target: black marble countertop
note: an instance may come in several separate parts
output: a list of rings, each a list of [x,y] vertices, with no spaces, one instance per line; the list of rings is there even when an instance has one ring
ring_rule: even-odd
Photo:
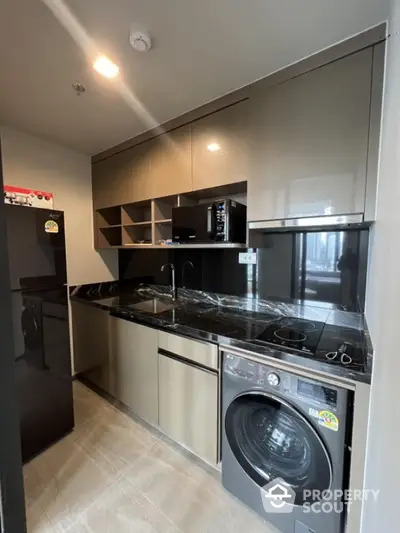
[[[116,283],[93,284],[71,288],[71,300],[95,306],[109,311],[112,315],[201,340],[248,351],[261,356],[265,355],[294,364],[300,365],[306,369],[357,382],[371,383],[372,357],[368,352],[363,315],[336,310],[324,305],[308,306],[265,301],[254,301],[242,298],[181,289],[178,290],[178,299],[172,303],[167,286],[141,286],[135,290],[120,286]],[[249,341],[262,333],[267,325],[277,319],[286,316],[314,320],[326,323],[315,357],[305,357],[284,351],[284,347],[272,347],[253,344]],[[362,347],[365,355],[365,366],[359,370],[351,369],[339,363],[327,363],[325,358],[326,346],[331,346],[332,338],[338,345],[346,340]],[[152,298],[156,298],[168,304],[174,304],[174,308],[155,314],[133,309],[132,305]]]

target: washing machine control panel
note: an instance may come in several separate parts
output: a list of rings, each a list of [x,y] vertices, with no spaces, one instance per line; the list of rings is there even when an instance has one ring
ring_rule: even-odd
[[[294,400],[303,402],[310,405],[316,405],[334,410],[339,409],[338,390],[334,387],[325,385],[311,378],[297,376],[291,373],[272,366],[261,364],[244,358],[229,354],[224,354],[224,373],[228,374],[235,381],[246,381],[246,387],[256,386],[271,392],[278,393]]]
[[[253,361],[228,354],[225,354],[224,361],[224,372],[228,374],[235,380],[244,380],[251,385],[259,386],[271,390],[285,392],[289,392],[291,388],[290,377],[288,373],[279,370]]]

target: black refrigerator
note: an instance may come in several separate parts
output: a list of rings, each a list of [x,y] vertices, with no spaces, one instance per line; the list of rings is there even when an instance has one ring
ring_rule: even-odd
[[[12,312],[15,366],[19,405],[22,459],[25,463],[70,432],[74,426],[69,325],[64,218],[63,212],[59,211],[11,205],[5,205],[5,211],[10,278],[12,297]]]

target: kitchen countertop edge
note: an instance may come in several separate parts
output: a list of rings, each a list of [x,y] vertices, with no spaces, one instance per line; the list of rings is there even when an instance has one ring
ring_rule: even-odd
[[[298,366],[313,373],[322,373],[333,378],[343,379],[355,383],[371,384],[371,374],[372,358],[368,357],[367,366],[367,371],[364,373],[355,371],[351,371],[343,367],[333,367],[329,364],[314,360],[271,348],[258,346],[242,340],[229,337],[215,333],[206,332],[195,328],[180,324],[171,324],[166,320],[149,314],[131,310],[123,310],[117,307],[96,301],[73,295],[69,296],[72,301],[98,308],[107,311],[113,316],[166,331],[173,334],[180,334],[198,340],[212,343],[220,345],[224,345],[225,352],[229,347],[241,349],[255,354],[260,357],[264,356]]]

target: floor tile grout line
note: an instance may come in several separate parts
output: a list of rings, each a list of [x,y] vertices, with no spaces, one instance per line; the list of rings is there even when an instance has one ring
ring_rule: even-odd
[[[164,517],[178,530],[177,533],[180,532],[181,532],[181,530],[178,526],[168,515],[164,513],[164,511],[157,506],[155,504],[147,495],[142,492],[138,490],[140,493],[157,511],[158,512]]]
[[[63,533],[67,533],[69,529],[75,526],[80,522],[80,525],[85,525],[84,521],[82,524],[81,518],[88,513],[88,511],[94,507],[94,505],[98,503],[99,499],[103,497],[105,493],[113,487],[123,479],[123,475],[121,473],[111,484],[106,486],[102,492],[82,511],[77,514],[75,521],[66,528]]]

